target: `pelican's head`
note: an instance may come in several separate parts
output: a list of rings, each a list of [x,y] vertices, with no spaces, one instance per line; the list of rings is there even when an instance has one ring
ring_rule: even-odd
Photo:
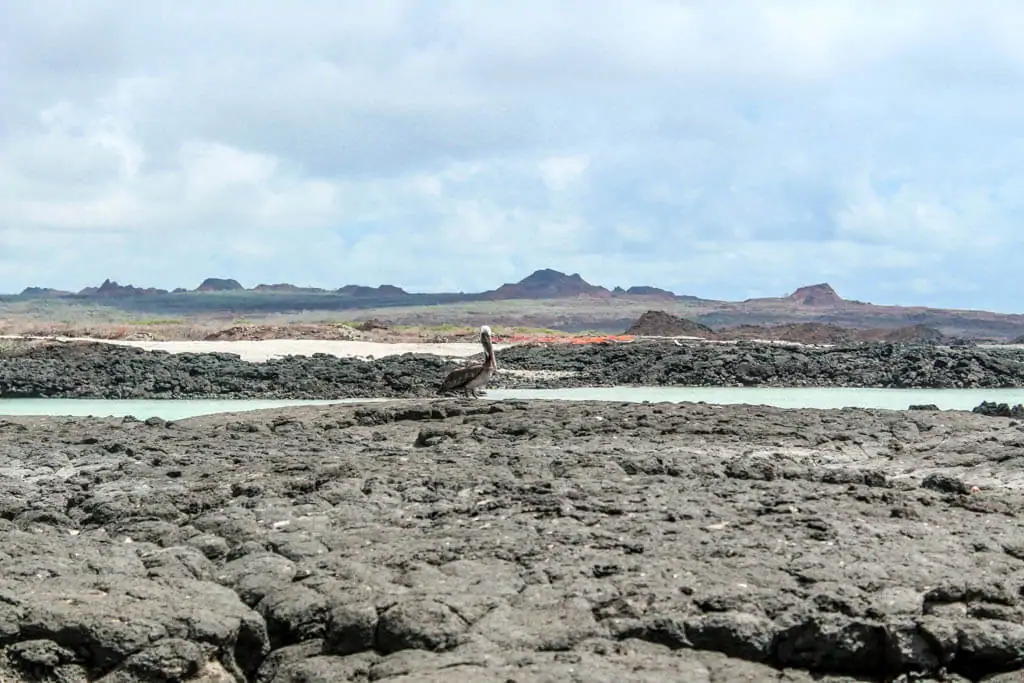
[[[490,337],[492,334],[491,328],[487,325],[482,325],[480,331],[482,336]]]

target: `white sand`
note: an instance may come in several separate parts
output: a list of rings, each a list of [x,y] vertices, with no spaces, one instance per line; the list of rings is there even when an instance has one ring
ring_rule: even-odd
[[[466,358],[483,352],[481,344],[462,342],[440,343],[393,343],[358,341],[320,340],[203,341],[131,341],[60,337],[33,337],[37,339],[54,339],[64,341],[88,341],[129,346],[147,350],[160,350],[172,353],[203,353],[220,352],[238,354],[243,360],[259,362],[288,355],[309,356],[318,352],[339,357],[377,358],[408,353],[419,353],[454,358]],[[495,349],[499,350],[510,345],[494,344]]]

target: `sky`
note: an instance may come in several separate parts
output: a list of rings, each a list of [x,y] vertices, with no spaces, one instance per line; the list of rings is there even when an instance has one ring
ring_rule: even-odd
[[[606,286],[652,285],[703,297],[734,300],[787,294],[799,286],[826,281],[847,298],[876,302],[1024,312],[1024,232],[1018,229],[1024,206],[1024,6],[1016,0],[519,0],[515,2],[379,0],[221,0],[217,2],[98,0],[6,0],[0,39],[0,292],[32,285],[75,290],[110,279],[139,286],[196,287],[205,277],[232,277],[247,285],[281,282],[320,287],[390,283],[415,291],[480,291],[518,280],[539,268],[554,268]]]

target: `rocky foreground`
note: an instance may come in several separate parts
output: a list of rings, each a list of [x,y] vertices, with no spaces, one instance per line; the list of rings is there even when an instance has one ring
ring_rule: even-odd
[[[0,418],[0,680],[101,681],[381,681],[392,682],[693,681],[1019,680],[1024,663],[1024,426],[1012,419],[946,411],[787,410],[753,407],[448,400],[291,409],[211,416],[179,422],[64,418]]]
[[[552,388],[624,385],[949,388],[1024,387],[1024,349],[885,344],[877,343],[830,347],[779,346],[750,342],[727,344],[652,342],[621,344],[557,345],[518,345],[497,352],[499,372],[489,385],[493,388]],[[0,398],[224,398],[325,399],[371,397],[400,398],[433,396],[443,376],[458,364],[435,356],[410,354],[367,361],[323,355],[293,356],[261,363],[242,361],[237,355],[220,353],[170,353],[95,343],[56,343],[13,347],[0,355]]]

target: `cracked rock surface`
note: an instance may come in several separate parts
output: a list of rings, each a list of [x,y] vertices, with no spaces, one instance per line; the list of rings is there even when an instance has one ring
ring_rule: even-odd
[[[1011,419],[955,411],[791,410],[747,406],[417,400],[214,415],[177,422],[68,418],[0,418],[0,681],[174,681],[293,683],[302,681],[473,682],[609,681],[624,682],[701,681],[1018,680],[1024,661],[1024,427]]]

